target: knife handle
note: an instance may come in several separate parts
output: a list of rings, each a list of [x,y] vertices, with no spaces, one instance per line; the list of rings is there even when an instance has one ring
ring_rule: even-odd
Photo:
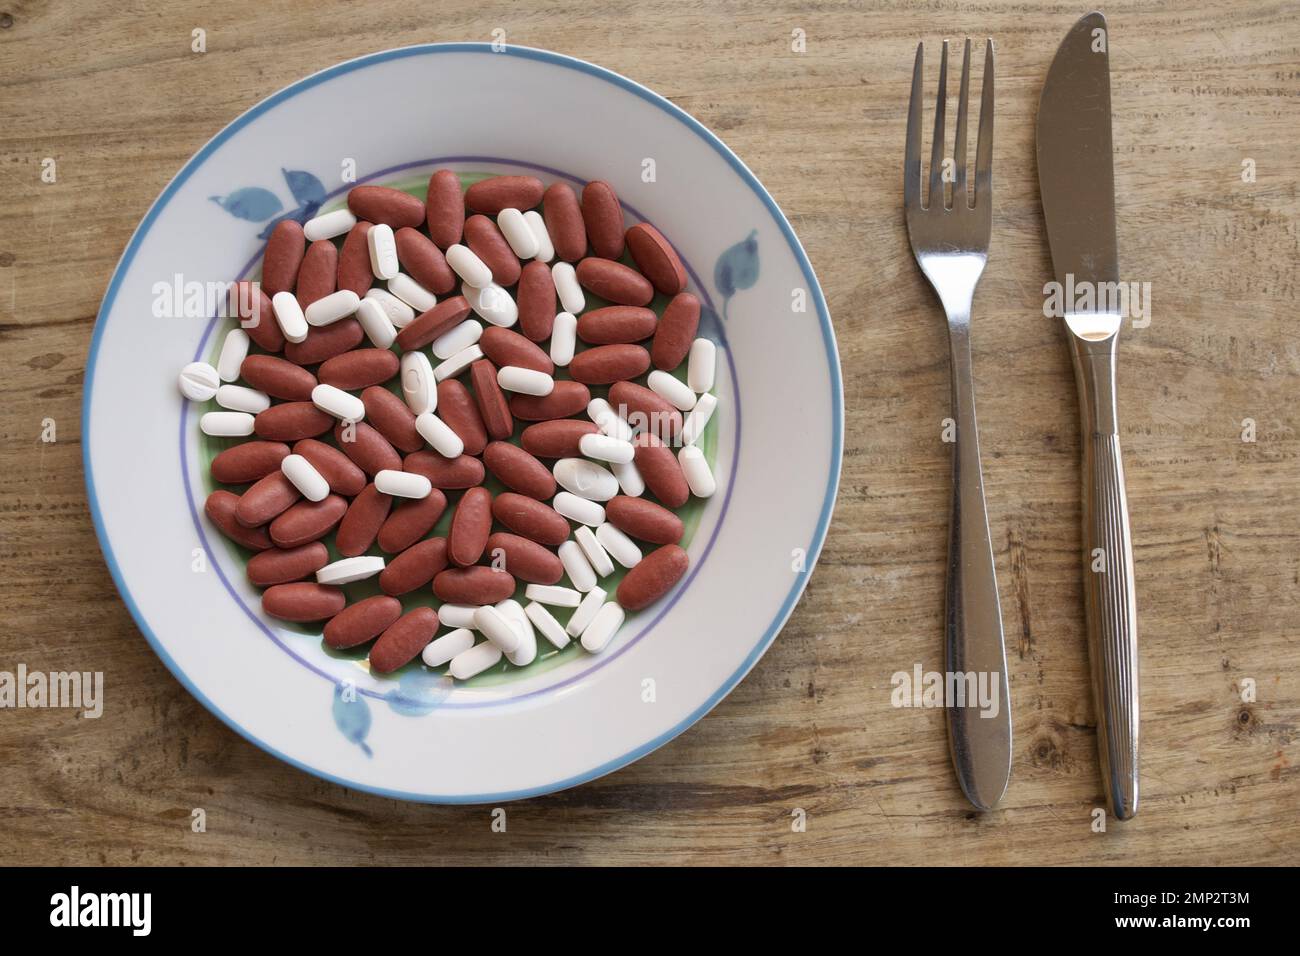
[[[1115,363],[1118,322],[1105,338],[1086,338],[1071,331],[1071,347],[1080,400],[1083,477],[1082,518],[1084,603],[1094,700],[1096,709],[1100,765],[1111,811],[1118,819],[1129,819],[1137,812],[1139,795],[1138,767],[1139,707],[1136,607],[1129,520],[1117,419]]]

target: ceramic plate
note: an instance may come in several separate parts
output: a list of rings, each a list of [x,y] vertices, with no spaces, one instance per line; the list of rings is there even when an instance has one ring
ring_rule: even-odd
[[[806,585],[823,542],[837,488],[842,442],[842,386],[831,322],[816,277],[787,220],[753,174],[706,128],[666,100],[618,74],[554,53],[515,47],[495,53],[487,43],[406,47],[345,62],[285,88],[232,122],[190,160],[147,212],[114,273],[93,332],[84,397],[85,465],[92,514],[111,573],[142,632],[174,675],[214,713],[248,739],[291,764],[338,783],[394,797],[435,802],[495,802],[555,791],[621,768],[670,740],[708,712],[745,676],[775,638]],[[301,220],[342,204],[352,179],[420,190],[430,170],[451,167],[466,180],[507,171],[580,184],[594,177],[613,182],[630,222],[650,220],[676,245],[704,307],[700,331],[720,347],[716,390],[720,403],[705,445],[720,487],[686,514],[691,571],[666,598],[629,619],[603,654],[555,650],[526,669],[500,668],[462,685],[416,661],[393,676],[370,675],[363,656],[329,652],[316,629],[290,626],[266,616],[244,574],[244,557],[202,517],[213,445],[196,427],[203,408],[180,400],[174,380],[181,365],[214,356],[231,321],[217,316],[210,289],[237,277],[256,277],[264,240],[274,222],[286,216]]]

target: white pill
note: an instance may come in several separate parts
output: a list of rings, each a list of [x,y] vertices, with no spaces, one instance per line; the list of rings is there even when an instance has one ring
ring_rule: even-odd
[[[312,302],[306,309],[304,314],[308,324],[316,328],[330,325],[354,314],[360,305],[360,299],[356,293],[350,290],[339,290]]]
[[[625,495],[632,497],[639,497],[645,492],[644,480],[634,462],[611,464],[611,469],[619,483],[620,488]]]
[[[532,209],[523,213],[523,217],[532,232],[537,243],[537,251],[533,257],[538,261],[548,264],[555,256],[554,246],[541,214]]]
[[[586,595],[571,617],[566,627],[566,632],[573,637],[578,637],[592,621],[606,601],[607,593],[601,587],[593,586]]]
[[[408,499],[422,499],[428,497],[433,487],[429,478],[422,474],[392,469],[382,469],[375,474],[374,479],[375,489],[381,493]]]
[[[306,239],[312,242],[330,239],[347,233],[356,225],[357,219],[347,207],[317,216],[304,223],[303,230]]]
[[[534,396],[547,396],[554,390],[554,380],[551,376],[537,370],[516,366],[503,366],[498,371],[497,378],[499,386],[505,391]]]
[[[205,413],[199,420],[200,430],[207,435],[217,437],[240,437],[252,434],[254,430],[254,416],[245,412],[227,411]]]
[[[215,397],[217,402],[221,407],[234,411],[245,412],[256,415],[270,406],[270,397],[263,392],[247,387],[229,384],[225,384],[218,389]]]
[[[632,461],[634,456],[634,447],[630,442],[602,434],[585,434],[580,437],[579,442],[580,451],[586,457],[610,463],[628,463]]]
[[[437,303],[436,296],[409,276],[399,272],[387,281],[387,289],[390,293],[409,306],[417,313],[422,313],[434,307]]]
[[[716,361],[716,347],[711,340],[704,338],[697,338],[689,349],[687,380],[689,387],[698,394],[710,391],[714,385]]]
[[[452,459],[461,455],[464,449],[463,441],[452,428],[432,412],[424,412],[416,417],[415,425],[418,432],[439,454],[446,458]]]
[[[679,463],[692,494],[701,498],[711,497],[716,492],[716,482],[702,450],[696,445],[686,445],[679,450],[678,457]]]
[[[604,649],[622,626],[625,620],[624,610],[616,602],[609,602],[602,607],[582,633],[581,642],[584,649],[591,653],[598,653]]]
[[[388,280],[399,274],[400,268],[393,231],[390,225],[379,223],[372,226],[367,234],[367,239],[373,275],[382,280]]]
[[[553,324],[550,345],[550,357],[557,366],[565,367],[570,363],[575,353],[577,321],[576,317],[568,311],[557,313]]]
[[[423,661],[427,666],[436,667],[446,664],[459,654],[473,647],[476,638],[473,631],[463,628],[457,628],[435,639],[426,646],[421,655]]]
[[[614,565],[608,554],[597,539],[591,527],[583,525],[576,529],[574,537],[594,571],[601,577],[606,577],[614,572]]]
[[[365,409],[362,400],[335,386],[320,383],[312,389],[311,400],[316,407],[341,420],[356,422],[364,419]]]
[[[517,257],[521,259],[531,259],[539,253],[538,240],[520,210],[508,207],[499,213],[496,221],[499,229]]]
[[[281,471],[298,490],[310,501],[317,502],[329,496],[330,488],[328,482],[306,458],[297,454],[290,454],[281,460]]]
[[[363,555],[358,557],[344,558],[326,565],[316,572],[317,583],[338,586],[360,581],[378,574],[384,570],[385,560],[380,556]]]
[[[499,663],[503,656],[501,648],[489,641],[484,641],[458,654],[451,660],[448,673],[457,680],[467,680],[485,671]]]
[[[626,442],[630,443],[633,437],[633,430],[624,418],[603,398],[595,398],[590,401],[587,409],[588,415],[598,427],[603,435]]]
[[[519,648],[522,640],[521,635],[512,622],[494,606],[481,606],[475,612],[474,619],[477,630],[505,653],[510,653]]]
[[[717,397],[710,393],[705,393],[700,395],[695,406],[687,416],[684,422],[681,434],[682,444],[694,444],[701,438],[708,423],[718,404]]]
[[[560,545],[557,552],[567,575],[574,588],[581,592],[588,592],[595,588],[597,583],[597,577],[586,558],[577,542],[571,539]]]
[[[242,364],[248,354],[251,340],[247,333],[240,327],[229,331],[224,339],[217,363],[216,368],[222,381],[227,382],[234,382],[239,378]]]
[[[378,348],[389,349],[395,340],[397,330],[388,314],[377,300],[367,296],[358,305],[356,316],[372,345]]]
[[[502,327],[514,326],[518,318],[517,304],[508,291],[495,283],[491,283],[484,288],[476,288],[466,284],[462,286],[462,294],[475,312],[487,322]]]
[[[283,335],[289,342],[300,343],[308,336],[309,327],[301,307],[293,294],[286,291],[280,291],[272,299],[272,305],[277,323]]]
[[[466,320],[432,341],[431,350],[434,355],[441,360],[445,360],[460,351],[478,342],[483,332],[483,324],[473,319]]]
[[[447,263],[466,284],[475,288],[482,288],[492,283],[492,273],[488,266],[469,248],[461,244],[453,244],[446,249],[445,256]]]
[[[595,526],[605,521],[605,509],[601,504],[585,499],[566,491],[562,491],[555,496],[552,502],[552,507],[559,513],[565,517],[584,524]]]
[[[437,608],[440,622],[450,627],[466,629],[475,629],[474,615],[479,606],[452,604],[443,604]]]
[[[513,599],[506,599],[494,606],[514,626],[520,637],[520,644],[514,651],[506,653],[508,660],[516,666],[527,666],[536,658],[537,650],[536,634],[532,624],[521,605]]]
[[[178,377],[178,386],[183,396],[191,401],[204,402],[212,399],[221,385],[221,379],[217,370],[211,365],[205,362],[192,362],[183,367]]]
[[[617,480],[607,469],[593,462],[578,458],[561,458],[554,465],[553,474],[559,484],[566,490],[580,497],[595,501],[606,501],[618,494],[619,488]]]
[[[409,305],[387,290],[377,287],[373,287],[366,293],[365,298],[377,302],[384,311],[395,328],[401,329],[415,318],[415,310]]]
[[[562,308],[567,312],[576,316],[582,312],[585,307],[585,296],[576,276],[576,271],[572,264],[564,261],[557,261],[552,266],[552,277]]]
[[[459,375],[474,362],[484,357],[481,348],[476,344],[463,349],[442,362],[432,370],[436,383]]]
[[[526,587],[525,596],[530,600],[542,604],[560,607],[575,607],[580,603],[581,597],[580,593],[572,589],[560,586],[535,584],[531,584]]]
[[[410,410],[417,416],[425,412],[435,410],[437,403],[436,377],[429,359],[422,351],[412,351],[404,354],[400,361],[400,380],[404,399]]]
[[[650,389],[680,410],[685,411],[691,410],[696,402],[696,394],[687,384],[668,372],[656,369],[650,373],[647,379],[647,384]]]
[[[569,639],[563,627],[541,603],[529,603],[525,608],[525,613],[538,631],[553,645],[558,649],[562,649],[568,645]]]
[[[624,567],[629,569],[637,565],[643,557],[642,552],[637,544],[627,535],[611,523],[606,522],[596,528],[595,537],[608,553]]]

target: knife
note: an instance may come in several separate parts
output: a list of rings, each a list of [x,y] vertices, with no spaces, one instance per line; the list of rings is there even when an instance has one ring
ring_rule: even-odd
[[[1056,280],[1073,301],[1064,301],[1064,320],[1077,382],[1081,419],[1083,580],[1086,626],[1097,722],[1100,763],[1111,812],[1119,819],[1131,818],[1138,808],[1138,676],[1136,610],[1129,522],[1117,418],[1115,363],[1117,339],[1121,321],[1115,216],[1107,23],[1102,13],[1092,12],[1078,21],[1062,42],[1049,69],[1041,97],[1037,126],[1037,155],[1041,198]]]

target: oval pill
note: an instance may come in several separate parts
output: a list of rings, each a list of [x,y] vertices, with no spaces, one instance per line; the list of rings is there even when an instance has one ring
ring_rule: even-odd
[[[374,185],[361,185],[350,189],[347,199],[348,207],[358,219],[386,225],[390,229],[419,225],[425,220],[425,206],[418,198],[400,190],[389,187]]]
[[[306,458],[328,483],[333,493],[352,497],[360,493],[367,484],[366,475],[350,458],[337,448],[313,438],[305,438],[296,442],[293,448],[293,453]]]
[[[319,383],[311,372],[288,360],[272,355],[250,355],[242,362],[240,375],[248,385],[273,397],[293,401],[309,401],[312,389]]]
[[[367,235],[367,243],[372,271],[375,277],[384,280],[389,280],[400,273],[400,265],[398,260],[395,236],[391,226],[381,222],[372,226]]]
[[[664,440],[670,440],[679,433],[682,425],[682,412],[657,393],[648,388],[630,381],[618,381],[609,388],[609,402],[616,412],[637,432],[648,432]]]
[[[491,271],[494,283],[504,286],[514,285],[520,278],[521,267],[518,259],[498,227],[491,219],[484,215],[475,215],[467,218],[464,228],[464,242]]]
[[[464,443],[466,456],[473,456],[481,453],[487,442],[487,432],[473,397],[463,383],[452,378],[438,382],[436,390],[439,416],[454,430]]]
[[[362,556],[373,544],[380,528],[391,510],[392,497],[379,491],[371,482],[351,502],[339,525],[335,538],[335,546],[339,553],[346,557]]]
[[[642,432],[634,441],[635,457],[634,461],[648,488],[662,504],[670,508],[679,508],[689,499],[690,489],[678,461],[671,450],[652,434]]]
[[[575,589],[581,592],[590,592],[597,585],[597,577],[577,542],[573,540],[568,540],[560,545],[557,552],[568,578]]]
[[[484,641],[458,654],[451,660],[448,673],[457,680],[467,680],[497,665],[504,655],[500,647],[489,641]]]
[[[433,488],[428,477],[414,473],[397,470],[386,469],[377,472],[374,478],[375,487],[383,494],[410,499],[421,499],[427,497]]]
[[[591,528],[584,525],[575,530],[574,538],[579,545],[592,568],[600,577],[605,577],[613,573],[614,567],[612,560],[597,539]]]
[[[215,437],[240,437],[253,434],[254,428],[254,416],[246,412],[228,411],[205,413],[199,420],[200,429],[204,434]]]
[[[388,595],[399,596],[428,585],[434,576],[448,567],[446,552],[446,541],[442,538],[433,538],[417,542],[391,559],[379,576],[379,587]]]
[[[566,625],[566,632],[573,637],[579,637],[592,621],[606,601],[607,593],[604,589],[594,585],[588,591]]]
[[[569,538],[570,526],[565,517],[544,502],[513,492],[504,492],[495,496],[492,503],[492,511],[495,519],[516,533],[544,545],[557,546]]]
[[[317,376],[321,384],[327,384],[346,391],[355,391],[379,385],[392,379],[399,372],[400,364],[398,356],[389,349],[364,348],[354,350],[328,359],[318,367]]]
[[[333,432],[336,442],[347,457],[370,476],[384,469],[401,470],[401,458],[393,447],[375,428],[364,422],[340,422],[335,425]]]
[[[240,368],[248,354],[251,340],[246,331],[241,328],[236,328],[231,330],[226,334],[216,367],[220,379],[225,382],[235,382],[240,376]]]
[[[402,615],[401,603],[389,596],[375,595],[347,607],[326,624],[323,631],[323,637],[326,644],[334,649],[345,649],[357,646],[373,639],[384,631]]]
[[[422,540],[435,526],[446,509],[447,499],[443,492],[435,486],[425,498],[406,502],[392,511],[381,526],[377,538],[378,548],[389,553],[401,553]]]
[[[553,282],[561,305],[565,311],[576,316],[585,309],[585,295],[578,280],[574,266],[566,261],[556,261],[551,268]]]
[[[540,396],[550,395],[554,388],[554,380],[550,375],[531,369],[515,366],[504,366],[497,371],[497,382],[503,390],[521,394]]]
[[[326,239],[310,243],[300,266],[297,279],[296,296],[305,311],[310,305],[336,291],[337,283],[338,250],[334,244]]]
[[[306,242],[302,227],[295,219],[282,219],[275,225],[267,242],[263,256],[261,288],[273,296],[281,292],[293,290],[300,265],[305,253]]]
[[[343,421],[358,422],[364,417],[365,407],[361,399],[333,385],[319,384],[312,391],[312,403],[321,410]]]
[[[524,450],[535,456],[551,458],[574,457],[581,455],[580,442],[584,436],[597,433],[597,426],[593,423],[572,419],[556,419],[527,426],[520,435],[520,442]]]
[[[257,390],[242,386],[226,384],[221,386],[217,391],[215,398],[218,405],[229,410],[249,413],[256,415],[270,406],[270,399],[266,394]]]
[[[642,556],[642,552],[635,542],[611,523],[607,522],[598,526],[595,531],[595,536],[597,540],[611,557],[624,567],[630,569],[640,562]]]
[[[639,345],[629,344],[615,344],[592,347],[575,355],[568,365],[570,376],[576,381],[590,385],[610,385],[640,376],[650,367],[650,357],[648,351]]]
[[[356,582],[379,574],[384,569],[385,563],[383,557],[362,555],[340,559],[327,565],[316,572],[317,583],[338,586]]]
[[[700,301],[693,295],[684,292],[675,296],[665,309],[656,329],[651,349],[652,360],[657,368],[669,371],[675,370],[687,357],[698,330],[700,314]]]
[[[240,496],[225,490],[219,489],[209,494],[204,503],[204,512],[209,521],[228,538],[246,548],[258,552],[271,548],[275,545],[266,528],[246,528],[237,521],[236,514]]]
[[[364,333],[359,323],[354,318],[346,318],[328,326],[317,328],[310,328],[304,341],[299,343],[289,342],[285,345],[284,355],[287,359],[301,365],[316,364],[352,349],[364,339]]]
[[[635,568],[629,570],[619,585],[617,591],[617,601],[628,611],[638,611],[650,605],[665,595],[684,575],[689,565],[687,553],[680,547],[671,544],[662,546],[644,557]]]
[[[495,440],[486,446],[483,453],[483,461],[488,470],[513,491],[538,499],[550,498],[556,492],[556,484],[550,470],[536,458],[522,448],[503,440]]]
[[[687,279],[685,268],[672,246],[660,232],[648,223],[643,222],[629,228],[624,235],[627,248],[641,273],[646,276],[660,293],[671,296],[678,295],[685,287]]]
[[[546,188],[543,198],[543,219],[554,246],[555,252],[560,258],[571,262],[579,260],[586,254],[587,244],[586,228],[578,199],[572,187],[566,182],[556,182]]]
[[[257,527],[265,524],[285,511],[301,498],[300,492],[282,472],[277,471],[269,474],[256,482],[240,497],[235,513],[236,519],[246,527]]]
[[[421,450],[424,446],[424,441],[416,426],[416,417],[404,402],[383,385],[376,384],[365,388],[361,395],[367,421],[391,444],[398,450],[409,453]],[[392,365],[395,369],[399,363],[390,351],[383,354],[392,355]]]
[[[412,227],[402,227],[396,231],[395,238],[399,263],[415,283],[433,293],[446,294],[454,287],[456,277],[438,246],[422,233]]]
[[[476,487],[465,491],[453,513],[448,534],[448,555],[453,563],[462,567],[469,567],[479,561],[486,547],[492,524],[491,495],[486,488]]]
[[[716,481],[702,450],[696,445],[686,445],[679,450],[678,457],[680,467],[692,494],[700,498],[709,498],[716,492]]]
[[[532,232],[537,245],[537,250],[533,257],[537,261],[548,264],[555,256],[556,252],[543,218],[536,210],[529,210],[523,213],[523,218]]]
[[[564,418],[576,414],[586,407],[591,397],[589,387],[579,382],[564,380],[556,381],[553,391],[546,396],[513,395],[510,400],[510,410],[515,417],[528,421],[546,421]]]
[[[554,371],[554,364],[543,349],[523,335],[510,329],[493,326],[484,330],[478,341],[480,347],[486,357],[499,367],[516,366],[541,372],[549,377]]]
[[[433,173],[429,180],[426,197],[426,224],[430,237],[439,248],[444,250],[461,240],[465,212],[465,206],[459,178],[452,170],[441,169]]]
[[[322,500],[330,494],[330,487],[327,481],[304,456],[296,454],[290,454],[283,459],[280,466],[283,473],[304,497],[313,502]]]
[[[440,622],[437,613],[431,607],[418,607],[406,613],[381,634],[369,653],[369,661],[372,672],[391,673],[417,657],[432,640]]]
[[[426,666],[437,667],[447,664],[456,656],[473,647],[475,643],[474,632],[465,628],[457,628],[436,638],[425,647],[421,654],[421,659]]]
[[[343,518],[348,508],[346,500],[335,493],[320,502],[300,501],[284,512],[271,522],[269,530],[271,540],[280,548],[296,547],[319,539],[335,528]]]
[[[397,330],[379,302],[368,296],[359,303],[356,313],[356,317],[372,344],[378,348],[390,348],[396,338]]]
[[[552,585],[559,581],[563,573],[563,565],[554,553],[544,546],[521,536],[503,532],[494,532],[488,539],[487,552],[493,564],[509,571],[516,579],[537,584]]]
[[[482,461],[466,453],[454,459],[448,459],[434,452],[420,451],[407,456],[403,463],[403,470],[418,472],[428,477],[435,488],[452,489],[462,489],[482,484],[485,472]]]
[[[291,452],[286,443],[254,440],[237,444],[218,453],[214,458],[210,467],[211,477],[217,482],[234,484],[255,481],[280,468],[280,461]]]
[[[622,256],[625,244],[624,221],[621,205],[613,188],[607,181],[595,180],[587,183],[582,192],[581,209],[588,239],[593,250],[597,256],[610,260],[616,260]]]
[[[276,321],[285,339],[292,343],[298,343],[306,339],[309,327],[302,309],[292,293],[286,291],[276,292],[272,300],[272,307]]]
[[[513,326],[518,321],[518,309],[516,303],[507,290],[495,283],[489,283],[486,287],[476,288],[468,285],[462,286],[462,293],[474,312],[486,321],[496,326],[507,327]]]
[[[448,425],[432,412],[425,412],[417,416],[415,424],[420,435],[440,454],[449,459],[457,458],[464,452],[464,442]]]
[[[183,367],[178,377],[179,388],[184,397],[194,402],[206,402],[213,398],[221,384],[222,379],[216,368],[205,362],[195,361]]]
[[[331,618],[343,610],[346,604],[346,596],[340,589],[311,582],[295,582],[272,586],[263,593],[261,603],[263,611],[270,616],[297,623],[309,623]]]
[[[581,642],[584,649],[591,653],[599,653],[607,646],[625,621],[625,611],[616,602],[608,602],[601,607],[582,633]]]
[[[716,347],[711,340],[704,338],[696,338],[692,344],[689,352],[687,381],[691,389],[698,393],[709,392],[713,387],[715,378],[716,356]]]
[[[575,268],[577,280],[584,289],[612,303],[627,306],[646,306],[654,298],[654,289],[651,282],[634,269],[620,262],[598,257],[589,257],[580,261]]]
[[[400,377],[403,396],[409,409],[416,415],[434,410],[437,406],[437,380],[432,366],[427,356],[420,351],[404,353],[400,361]]]
[[[274,548],[259,552],[250,558],[246,567],[246,576],[250,583],[258,587],[264,587],[301,580],[312,575],[329,561],[328,549],[321,542],[312,542],[295,548],[287,549]]]
[[[566,490],[577,496],[594,501],[606,501],[618,494],[618,484],[611,472],[596,463],[579,458],[564,458],[558,460],[553,467],[553,473],[557,482]]]
[[[445,256],[447,263],[466,285],[476,288],[482,288],[491,284],[493,278],[491,270],[468,246],[456,243],[446,249]]]
[[[576,347],[576,333],[578,321],[572,313],[567,311],[558,313],[555,317],[552,329],[550,347],[550,357],[556,366],[567,366],[574,356]]]
[[[539,632],[554,646],[558,649],[562,649],[568,645],[569,639],[563,627],[541,603],[531,602],[524,609],[526,615]]]
[[[338,289],[349,289],[359,295],[365,295],[373,284],[374,278],[371,264],[367,236],[373,224],[365,221],[358,221],[356,225],[348,232],[339,251],[337,269],[337,280],[336,285]]]
[[[495,222],[516,256],[521,259],[531,259],[538,255],[539,249],[538,238],[520,210],[513,208],[506,208],[499,213]]]
[[[297,402],[286,402],[272,406],[255,416],[255,430],[261,438],[279,441],[295,441],[306,438],[313,438],[329,430],[334,423],[332,417],[309,401]]]
[[[635,497],[619,496],[609,501],[605,507],[610,523],[630,536],[655,544],[676,544],[684,534],[684,525],[680,517],[657,503]]]
[[[356,293],[350,290],[339,290],[323,297],[307,306],[304,316],[309,326],[318,327],[330,325],[354,314],[360,305],[360,299]]]
[[[304,235],[307,240],[312,242],[331,239],[344,234],[351,230],[357,224],[357,218],[350,209],[342,208],[331,212],[319,215],[307,221],[303,226]]]
[[[541,202],[544,190],[543,183],[533,176],[502,175],[487,178],[471,185],[465,192],[464,203],[467,208],[479,213],[495,215],[505,208],[529,209]]]
[[[552,507],[556,512],[565,517],[586,525],[596,526],[606,520],[606,513],[604,507],[598,503],[578,496],[567,491],[557,493],[552,502]]]
[[[680,410],[688,411],[694,407],[696,400],[696,396],[689,386],[668,372],[657,369],[649,373],[647,384],[651,390]]]
[[[519,647],[505,656],[514,666],[523,667],[535,660],[537,653],[536,634],[531,622],[520,605],[511,598],[496,604],[497,609],[512,623],[520,637]]]

